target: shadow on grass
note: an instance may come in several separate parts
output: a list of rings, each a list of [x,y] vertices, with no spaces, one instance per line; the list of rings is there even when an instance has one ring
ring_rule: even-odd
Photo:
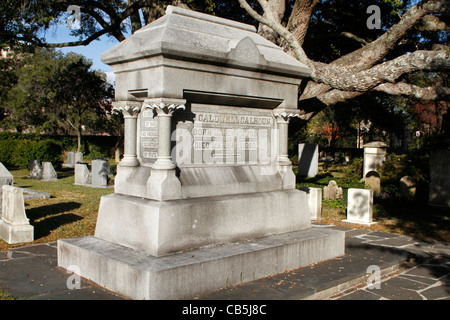
[[[72,213],[65,213],[79,208],[82,204],[75,202],[67,202],[63,203],[58,203],[34,208],[26,210],[27,217],[30,221],[30,224],[34,226],[34,230],[35,240],[41,238],[50,234],[52,230],[56,229],[63,225],[67,224],[83,219],[83,217],[77,215]],[[42,220],[38,220],[42,218]]]
[[[374,217],[380,220],[395,220],[395,225],[393,228],[406,234],[420,238],[431,238],[440,241],[450,242],[450,208],[429,206],[428,204],[420,201],[409,201],[401,199],[394,199],[384,200],[379,198],[374,200],[375,210]]]
[[[59,179],[68,177],[73,176],[74,176],[74,168],[69,168],[63,167],[57,170],[57,174]]]

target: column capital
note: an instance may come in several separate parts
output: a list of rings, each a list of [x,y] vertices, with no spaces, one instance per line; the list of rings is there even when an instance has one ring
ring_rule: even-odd
[[[274,113],[273,113],[278,123],[288,123],[290,119],[291,118],[295,117],[299,117],[299,115],[297,112],[293,111],[294,112],[282,111],[275,111],[274,109]]]
[[[150,109],[155,111],[158,117],[159,116],[172,116],[173,113],[178,110],[184,110],[185,106],[186,100],[180,99],[169,100],[157,99],[149,99],[144,101],[143,106],[143,110],[146,109]]]
[[[136,101],[117,101],[112,103],[113,105],[113,111],[117,111],[122,113],[124,117],[128,117],[135,118],[137,117],[142,107],[142,102]]]

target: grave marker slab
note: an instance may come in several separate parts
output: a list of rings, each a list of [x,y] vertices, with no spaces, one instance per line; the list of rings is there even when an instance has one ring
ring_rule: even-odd
[[[322,188],[304,187],[300,188],[307,193],[308,204],[311,220],[318,220],[322,218]]]
[[[14,178],[13,176],[1,162],[0,163],[0,217],[1,219],[2,210],[1,212],[2,194],[2,186],[5,185],[10,185],[12,186],[14,182]]]
[[[83,163],[83,153],[81,152],[76,152],[74,156],[74,161],[75,165],[77,163]]]
[[[450,150],[441,150],[435,152],[431,154],[430,161],[430,175],[429,198],[429,204],[432,205],[450,207]]]
[[[314,177],[318,174],[319,148],[317,144],[302,143],[298,145],[298,162],[299,160],[298,169],[298,174],[302,176],[310,177]]]
[[[74,168],[75,162],[75,153],[73,152],[68,152],[67,155],[67,162],[62,165],[65,167]]]
[[[38,160],[31,160],[30,163],[30,178],[38,179],[42,179],[43,175],[43,171],[42,162]]]
[[[78,185],[87,185],[92,183],[91,177],[91,173],[89,171],[88,165],[83,163],[78,163],[76,164],[75,165],[75,184]]]
[[[369,226],[377,223],[373,221],[373,190],[364,189],[350,188],[348,190],[347,219],[341,221],[354,224],[359,224]]]
[[[93,186],[107,186],[108,179],[108,175],[110,172],[110,167],[109,162],[105,160],[101,160],[97,159],[98,160],[93,160],[91,165],[92,167],[91,178],[91,182]]]
[[[42,172],[42,181],[56,181],[57,179],[57,174],[51,162],[42,162],[43,169]]]
[[[374,171],[369,171],[366,175],[364,179],[366,186],[370,187],[370,188],[373,192],[375,197],[376,197],[380,196],[381,192],[381,180],[380,175],[378,172]]]
[[[5,185],[2,188],[2,214],[0,222],[0,238],[11,244],[26,242],[30,242],[34,240],[34,227],[30,224],[25,212],[24,199],[22,190],[21,188]]]

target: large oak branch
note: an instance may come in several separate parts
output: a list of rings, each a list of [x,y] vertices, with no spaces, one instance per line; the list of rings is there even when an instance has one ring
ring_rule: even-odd
[[[450,52],[444,51],[416,51],[410,54],[406,54],[399,57],[374,66],[370,69],[354,73],[346,68],[341,68],[329,65],[315,63],[315,69],[311,77],[316,82],[325,84],[334,89],[345,91],[357,91],[364,92],[369,90],[380,84],[388,82],[394,82],[403,75],[418,71],[439,71],[446,72],[450,71]]]

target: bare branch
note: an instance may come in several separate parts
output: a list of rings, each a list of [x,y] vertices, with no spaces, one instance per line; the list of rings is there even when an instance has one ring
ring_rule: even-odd
[[[348,38],[362,44],[363,45],[367,45],[367,41],[349,32],[343,32],[339,35],[342,37]]]
[[[410,97],[423,100],[443,100],[450,101],[450,88],[444,87],[420,87],[410,84],[401,82],[396,84],[387,83],[379,85],[373,88],[374,92],[375,91],[387,93],[393,95],[398,95]]]

